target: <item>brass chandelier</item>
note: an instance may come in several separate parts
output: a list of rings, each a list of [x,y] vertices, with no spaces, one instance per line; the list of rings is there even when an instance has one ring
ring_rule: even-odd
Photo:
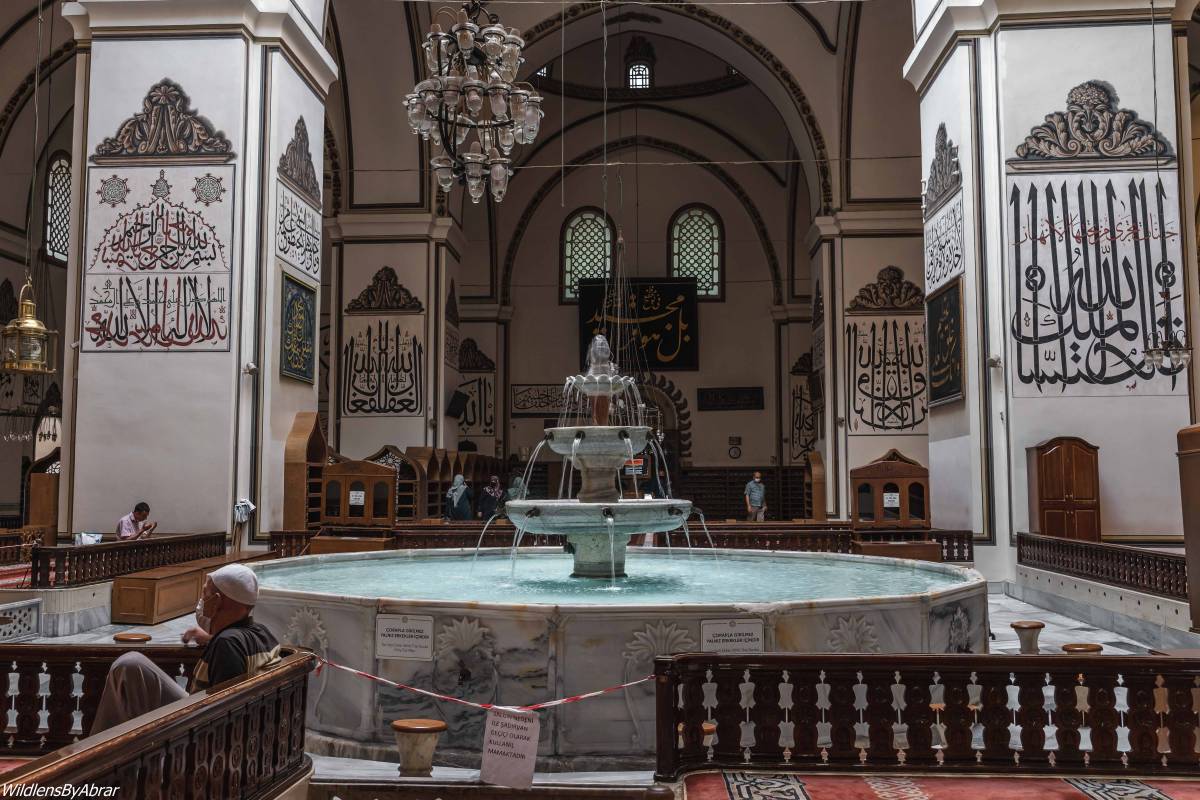
[[[488,188],[497,203],[503,200],[511,173],[509,156],[515,145],[531,144],[538,134],[543,113],[542,100],[530,84],[516,83],[516,76],[523,59],[521,54],[525,43],[515,28],[505,29],[496,15],[486,11],[483,0],[465,0],[447,34],[435,20],[423,44],[428,78],[417,83],[404,102],[412,132],[433,143],[435,155],[430,161],[441,189],[447,192],[456,181],[465,185],[473,203],[478,203]],[[452,13],[444,8],[438,15]]]

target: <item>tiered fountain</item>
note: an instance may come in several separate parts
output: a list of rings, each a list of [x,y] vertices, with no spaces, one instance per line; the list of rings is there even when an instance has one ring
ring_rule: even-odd
[[[644,425],[644,409],[634,379],[619,375],[606,337],[597,335],[589,347],[587,373],[569,377],[563,389],[566,396],[564,419],[577,407],[584,414],[590,406],[590,425],[565,425],[546,429],[544,443],[580,471],[581,485],[577,497],[552,500],[517,500],[506,503],[506,512],[520,532],[564,535],[574,556],[573,577],[610,578],[624,577],[627,547],[632,534],[666,532],[682,527],[693,509],[690,501],[673,499],[624,499],[619,484],[619,468],[645,449],[651,429]],[[611,424],[614,408],[634,424]]]

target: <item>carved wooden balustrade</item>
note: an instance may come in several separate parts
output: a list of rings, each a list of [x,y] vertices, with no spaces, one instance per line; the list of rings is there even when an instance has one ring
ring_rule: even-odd
[[[17,725],[34,732],[42,705],[36,690],[42,676],[49,673],[48,729],[44,730],[45,742],[38,752],[59,748],[2,777],[6,785],[92,785],[117,787],[120,798],[211,798],[215,800],[270,797],[303,776],[311,764],[303,752],[307,678],[316,661],[312,653],[287,651],[281,665],[258,675],[213,687],[131,722],[77,742],[72,740],[89,727],[110,661],[129,648],[82,646],[71,650],[37,645],[0,646],[0,659],[18,664]],[[189,671],[201,652],[193,648],[138,648],[170,672]],[[0,754],[26,753],[31,750],[0,748]]]
[[[47,547],[33,547],[31,558],[31,587],[36,588],[61,588],[111,580],[118,576],[157,567],[225,555],[226,534],[222,532],[211,533],[176,535],[158,534],[142,540],[108,542],[91,545]]]
[[[1025,566],[1051,571],[1184,601],[1188,599],[1186,561],[1183,554],[1168,553],[1127,546],[1080,541],[1022,533],[1018,533],[1018,563]]]
[[[907,771],[1103,773],[1197,775],[1200,746],[1200,665],[1193,659],[1143,656],[831,655],[772,654],[745,656],[691,654],[656,658],[657,780],[671,780],[691,770],[722,768],[787,770],[820,769]],[[716,723],[716,736],[706,740],[701,726],[707,721]]]
[[[5,529],[0,535],[0,566],[18,564],[23,562],[23,538],[20,530]]]
[[[943,562],[974,562],[974,537],[972,531],[939,529],[923,530],[898,530],[860,530],[855,533],[859,540],[867,542],[894,542],[917,541],[924,539],[936,541],[941,545]]]
[[[703,526],[692,523],[686,533],[682,529],[660,535],[659,542],[663,545],[669,544],[671,548],[686,547],[707,547],[712,546],[718,548],[838,553],[850,553],[852,537],[849,529],[808,529],[779,526],[762,526],[740,523],[718,525],[709,523],[707,537]]]

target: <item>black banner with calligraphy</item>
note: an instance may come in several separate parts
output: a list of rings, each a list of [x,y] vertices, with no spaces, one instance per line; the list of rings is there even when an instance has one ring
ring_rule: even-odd
[[[931,407],[961,399],[964,395],[963,325],[961,292],[962,286],[961,278],[956,278],[927,298],[927,349],[929,361],[929,403]]]
[[[761,387],[737,387],[697,388],[697,406],[699,411],[718,411],[761,410],[765,409],[764,391]]]
[[[586,351],[591,339],[598,334],[606,334],[613,349],[613,358],[621,372],[628,374],[650,371],[699,370],[699,318],[695,279],[627,279],[621,283],[625,290],[620,298],[614,290],[605,298],[606,281],[600,280],[579,281],[580,363],[586,369]]]

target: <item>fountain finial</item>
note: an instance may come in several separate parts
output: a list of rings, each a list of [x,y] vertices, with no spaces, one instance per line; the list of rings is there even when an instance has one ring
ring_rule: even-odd
[[[611,361],[611,347],[603,334],[598,334],[593,338],[588,351],[588,368],[587,375],[595,377],[600,376],[613,376],[617,374],[617,365]]]

